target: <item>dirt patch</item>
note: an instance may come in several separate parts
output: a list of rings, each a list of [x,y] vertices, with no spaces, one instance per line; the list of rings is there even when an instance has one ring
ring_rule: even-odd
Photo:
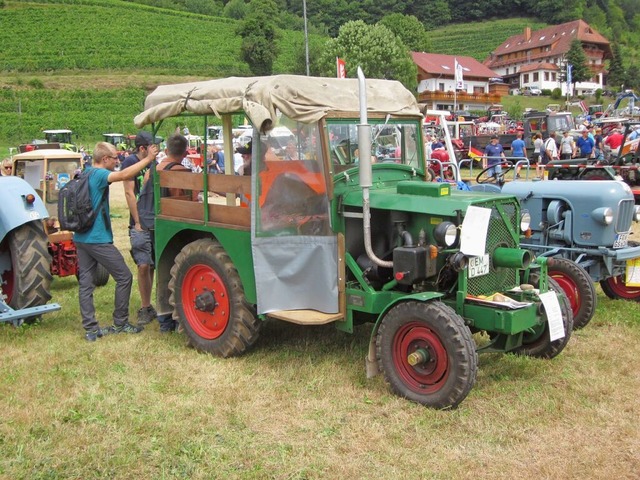
[[[76,74],[51,74],[43,72],[43,73],[0,75],[0,88],[27,89],[34,88],[28,85],[31,80],[36,79],[40,81],[45,89],[60,90],[73,90],[90,88],[95,89],[110,89],[119,88],[142,87],[150,90],[159,85],[166,84],[181,83],[194,81],[209,80],[205,77],[150,74],[108,73],[102,74],[98,73]]]

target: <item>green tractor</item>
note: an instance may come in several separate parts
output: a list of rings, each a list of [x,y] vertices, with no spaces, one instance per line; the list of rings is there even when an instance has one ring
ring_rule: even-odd
[[[272,319],[305,325],[334,324],[340,331],[353,332],[355,324],[373,323],[366,366],[369,377],[381,372],[394,393],[432,408],[453,408],[463,401],[475,383],[479,352],[506,352],[551,359],[565,348],[572,330],[572,312],[566,297],[547,273],[545,259],[535,260],[529,251],[519,248],[520,233],[528,228],[528,219],[514,196],[452,190],[448,184],[427,183],[421,113],[413,95],[397,81],[366,80],[360,72],[360,79],[334,79],[284,75],[254,78],[232,78],[159,87],[146,98],[145,110],[134,119],[138,128],[151,124],[156,132],[165,119],[178,114],[201,115],[204,131],[214,115],[222,117],[226,158],[232,158],[232,116],[244,113],[254,128],[251,142],[236,149],[244,155],[245,175],[234,175],[232,162],[226,162],[226,175],[154,170],[157,301],[158,314],[173,314],[194,348],[224,357],[243,354],[256,342],[263,320]],[[284,126],[292,132],[285,149],[273,140],[269,132]],[[172,190],[204,192],[197,202],[193,195],[165,196]]]

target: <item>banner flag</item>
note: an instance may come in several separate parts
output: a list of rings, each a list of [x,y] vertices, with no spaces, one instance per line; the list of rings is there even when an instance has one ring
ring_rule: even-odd
[[[338,57],[336,57],[337,73],[337,78],[346,78],[346,74],[345,61],[341,59]]]
[[[455,81],[456,86],[456,90],[459,90],[464,88],[463,83],[463,70],[462,66],[458,62],[456,58],[454,58]]]

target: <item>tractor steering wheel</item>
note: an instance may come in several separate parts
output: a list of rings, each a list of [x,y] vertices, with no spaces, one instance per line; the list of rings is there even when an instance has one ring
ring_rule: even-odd
[[[504,179],[507,173],[515,167],[511,162],[507,160],[503,160],[500,164],[493,165],[488,167],[484,169],[477,175],[476,179],[476,183],[480,184],[491,183],[495,183],[500,185],[504,184]],[[498,174],[494,176],[489,176],[488,171],[498,165],[502,165],[502,171]]]

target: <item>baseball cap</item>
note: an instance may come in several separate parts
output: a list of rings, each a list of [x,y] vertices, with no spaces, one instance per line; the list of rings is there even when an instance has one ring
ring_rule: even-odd
[[[140,131],[136,136],[134,142],[136,147],[145,146],[147,146],[153,144],[154,142],[153,136],[148,132],[144,131]]]
[[[237,147],[236,151],[241,154],[251,154],[252,152],[252,141],[247,142],[249,143]]]

